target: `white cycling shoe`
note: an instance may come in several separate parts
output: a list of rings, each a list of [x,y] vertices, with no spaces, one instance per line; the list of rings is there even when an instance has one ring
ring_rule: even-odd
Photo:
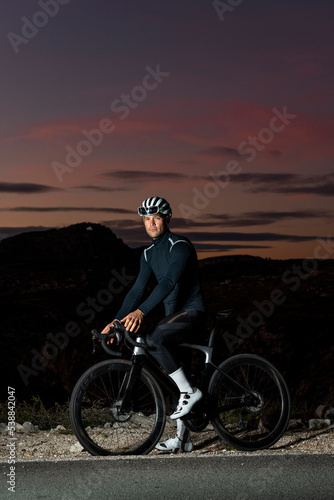
[[[175,438],[170,438],[165,441],[158,443],[155,448],[160,451],[171,452],[175,450],[181,449],[181,451],[187,452],[191,452],[193,449],[193,444],[190,440],[184,443],[178,436],[173,437]]]
[[[192,407],[203,397],[202,392],[198,388],[194,388],[194,393],[181,392],[180,398],[176,409],[170,417],[172,419],[176,419],[181,418],[191,411]]]

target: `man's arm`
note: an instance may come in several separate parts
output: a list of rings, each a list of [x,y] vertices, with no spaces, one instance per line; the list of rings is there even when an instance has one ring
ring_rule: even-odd
[[[151,268],[147,262],[142,254],[140,262],[140,270],[137,278],[134,284],[126,296],[120,309],[114,318],[121,320],[128,314],[136,309],[140,303],[143,297],[144,293],[146,287],[152,272]]]
[[[126,328],[132,331],[137,331],[139,328],[144,316],[143,312],[138,310],[137,308],[141,301],[147,284],[152,272],[150,267],[144,258],[142,253],[140,264],[140,271],[134,284],[126,296],[120,310],[116,313],[114,320],[106,326],[102,331],[103,334],[108,333],[110,328],[113,324],[113,322],[116,319],[123,322]]]

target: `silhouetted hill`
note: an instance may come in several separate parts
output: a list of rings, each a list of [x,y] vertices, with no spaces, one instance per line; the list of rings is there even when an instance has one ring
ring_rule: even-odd
[[[33,271],[52,273],[56,270],[58,276],[62,276],[66,273],[72,274],[75,270],[82,269],[86,270],[94,268],[94,272],[117,264],[119,260],[127,260],[139,251],[131,251],[127,245],[105,226],[97,224],[82,223],[59,229],[24,233],[1,241],[0,248],[1,269],[5,276],[9,272],[23,271],[24,276],[29,270],[29,266],[33,266]]]
[[[36,394],[49,401],[67,399],[77,379],[84,370],[107,355],[101,349],[92,357],[90,332],[92,328],[101,328],[113,318],[138,271],[141,249],[131,249],[108,228],[97,224],[84,223],[47,231],[26,233],[0,241],[0,280],[2,356],[1,363],[9,385],[15,387],[19,398],[27,399]],[[225,308],[233,308],[234,312],[225,324],[221,324],[221,334],[217,342],[221,358],[241,352],[252,352],[262,355],[276,364],[286,377],[295,404],[315,409],[318,404],[334,404],[333,374],[334,350],[332,339],[334,307],[333,290],[334,260],[275,260],[239,255],[200,260],[204,295],[209,311],[209,324],[214,311]],[[160,308],[147,319],[148,326],[152,326],[163,313]]]

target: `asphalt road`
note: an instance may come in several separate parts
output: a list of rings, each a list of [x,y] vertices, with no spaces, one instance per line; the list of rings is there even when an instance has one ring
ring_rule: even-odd
[[[3,480],[0,487],[0,498],[46,500],[84,500],[88,499],[147,500],[155,499],[164,500],[217,500],[277,499],[292,500],[332,500],[334,496],[334,454],[258,455],[248,455],[239,454],[231,456],[194,456],[178,455],[171,457],[166,456],[93,458],[72,460],[51,460],[40,462],[16,462],[15,467],[15,494],[7,490],[6,476],[9,471],[9,464],[1,462]]]

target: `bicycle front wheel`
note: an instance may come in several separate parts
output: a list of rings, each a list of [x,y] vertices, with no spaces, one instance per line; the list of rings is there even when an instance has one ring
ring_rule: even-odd
[[[160,439],[165,423],[165,401],[160,387],[143,368],[135,380],[131,392],[131,397],[126,411],[120,411],[122,402],[121,398],[131,370],[132,363],[125,360],[107,360],[97,364],[89,369],[81,376],[73,390],[70,402],[70,418],[73,431],[83,448],[93,455],[133,455],[149,453]]]
[[[258,356],[245,354],[234,356],[222,363],[219,368],[240,385],[234,386],[225,375],[218,371],[214,373],[209,386],[209,392],[214,402],[215,408],[212,423],[215,430],[221,439],[231,446],[239,450],[249,451],[269,448],[281,437],[287,426],[290,413],[290,402],[289,391],[283,378],[277,369],[268,361]],[[249,396],[253,397],[253,402],[249,403]],[[241,387],[245,389],[244,394]]]

